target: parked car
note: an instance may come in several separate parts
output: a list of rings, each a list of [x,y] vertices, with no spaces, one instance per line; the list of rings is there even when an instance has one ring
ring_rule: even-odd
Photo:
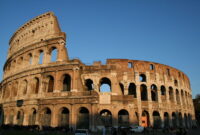
[[[140,126],[131,126],[130,129],[131,132],[135,132],[140,133],[144,131],[144,127]]]
[[[76,129],[75,131],[75,135],[89,135],[88,129]]]

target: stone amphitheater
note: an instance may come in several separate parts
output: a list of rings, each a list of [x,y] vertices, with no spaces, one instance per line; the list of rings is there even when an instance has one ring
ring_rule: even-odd
[[[83,63],[78,59],[69,59],[66,44],[66,34],[61,31],[57,18],[52,12],[47,12],[27,22],[14,33],[9,42],[9,49],[7,58],[3,70],[4,70],[3,79],[0,84],[0,118],[1,124],[18,125],[26,126],[31,125],[74,128],[84,128],[92,130],[96,130],[105,127],[114,127],[136,125],[140,125],[146,127],[191,127],[194,123],[195,119],[194,110],[192,99],[192,93],[189,78],[181,71],[169,66],[153,62],[137,60],[121,59],[107,59],[106,64],[102,64],[99,60],[91,65],[87,65]]]

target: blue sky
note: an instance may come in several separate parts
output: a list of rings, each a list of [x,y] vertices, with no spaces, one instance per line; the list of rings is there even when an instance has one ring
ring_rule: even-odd
[[[168,65],[179,69],[188,75],[191,82],[193,93],[193,97],[198,93],[200,93],[200,59],[200,0],[0,0],[0,43],[1,47],[0,51],[1,55],[0,64],[0,79],[2,79],[3,70],[3,66],[6,60],[8,47],[8,42],[13,33],[22,25],[29,20],[48,11],[53,11],[58,18],[62,31],[67,33],[67,47],[70,58],[80,58],[85,64],[91,64],[95,61],[101,60],[104,64],[107,58],[125,58],[130,59],[152,61]]]

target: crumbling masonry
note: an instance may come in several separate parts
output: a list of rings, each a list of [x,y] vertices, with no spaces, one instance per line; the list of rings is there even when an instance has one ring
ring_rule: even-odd
[[[10,45],[6,62],[4,66],[4,72],[3,79],[0,85],[0,99],[1,108],[0,110],[2,124],[25,125],[33,125],[57,127],[59,126],[73,128],[87,128],[94,130],[105,126],[108,127],[128,126],[138,124],[143,126],[172,127],[191,127],[194,123],[194,109],[192,101],[191,91],[189,78],[181,71],[166,65],[152,62],[135,60],[121,59],[108,59],[105,65],[100,62],[94,62],[93,65],[85,65],[78,59],[69,59],[66,47],[66,37],[65,33],[61,31],[57,19],[52,12],[48,12],[37,17],[29,21],[17,30],[11,38],[9,43]],[[51,55],[56,54],[56,59]]]

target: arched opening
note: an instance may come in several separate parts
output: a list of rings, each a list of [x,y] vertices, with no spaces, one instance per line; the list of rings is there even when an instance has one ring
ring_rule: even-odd
[[[162,101],[166,101],[166,90],[165,86],[162,85],[161,88],[161,97]]]
[[[172,114],[172,127],[176,128],[177,126],[177,117],[174,111]]]
[[[141,100],[143,101],[147,101],[148,100],[147,95],[147,89],[146,85],[142,84],[140,87],[141,95]]]
[[[36,76],[36,78],[34,78],[34,92],[36,95],[39,91],[39,80]]]
[[[28,55],[29,59],[29,63],[31,66],[32,62],[32,55],[31,53]]]
[[[35,108],[34,107],[31,111],[31,114],[29,116],[29,125],[36,125],[36,122],[35,124],[36,120],[36,113],[37,113]]]
[[[77,122],[77,128],[80,129],[89,129],[89,112],[87,108],[83,107],[82,106],[79,110]]]
[[[44,53],[43,50],[40,50],[39,53],[39,63],[37,64],[42,64],[43,62]]]
[[[139,78],[140,82],[146,82],[146,75],[144,74],[140,74]]]
[[[174,102],[173,96],[174,98],[173,89],[172,87],[169,87],[169,100],[172,102]]]
[[[136,92],[136,85],[134,83],[130,83],[128,89],[128,95],[133,95],[134,99],[135,98],[137,97]]]
[[[153,113],[153,127],[156,128],[160,128],[161,126],[161,120],[159,112],[155,111]]]
[[[120,88],[122,93],[123,96],[124,94],[124,85],[121,83],[119,83]]]
[[[105,109],[101,111],[100,114],[100,118],[101,122],[104,127],[112,127],[112,115],[110,111],[106,109]]]
[[[178,89],[176,89],[176,96],[177,104],[180,104],[180,97]]]
[[[85,84],[87,88],[88,91],[93,90],[94,90],[94,85],[92,80],[91,79],[87,79],[86,81],[85,79]]]
[[[165,128],[169,128],[169,115],[166,111],[164,114],[164,126]]]
[[[110,79],[109,79],[105,77],[101,79],[100,82],[100,92],[111,92],[111,83]]]
[[[24,115],[24,113],[21,109],[19,112],[18,110],[17,117],[17,125],[23,125]]]
[[[188,128],[188,119],[186,114],[184,114],[184,119],[185,127]]]
[[[69,128],[69,122],[70,114],[68,109],[64,107],[61,109],[60,115],[59,119],[60,117],[59,121],[59,125],[60,127],[64,127]]]
[[[192,122],[191,124],[192,120],[191,115],[189,113],[187,119],[188,117],[188,127],[191,128],[192,126]]]
[[[182,115],[183,114],[179,113],[178,118],[179,123],[179,127],[183,127],[183,122]]]
[[[118,114],[118,126],[123,126],[128,127],[129,125],[129,115],[128,111],[127,111],[123,109],[119,111]]]
[[[149,113],[147,111],[143,111],[142,114],[142,119],[141,117],[142,122],[142,126],[145,127],[149,127],[150,122],[149,119]]]
[[[57,60],[57,48],[53,47],[51,51],[51,62],[56,62]]]
[[[18,88],[18,82],[15,82],[13,85],[12,89],[13,93],[13,97],[16,97],[17,96]]]
[[[46,126],[47,127],[51,126],[51,110],[49,108],[45,108],[44,110],[41,118],[42,118],[42,126]]]
[[[10,112],[9,119],[10,120],[8,120],[10,125],[13,125],[14,119],[14,111],[12,109]]]
[[[178,81],[176,80],[174,80],[174,84],[177,88],[178,86]]]
[[[152,101],[158,101],[158,98],[157,89],[156,85],[152,84],[154,85],[151,85],[151,97]]]
[[[48,92],[53,92],[54,86],[54,80],[53,76],[48,76]]]
[[[154,65],[152,64],[150,64],[150,70],[154,70]]]
[[[22,84],[22,89],[23,95],[26,95],[27,92],[27,88],[28,84],[27,80],[24,80]]]
[[[63,91],[70,91],[71,89],[71,77],[67,74],[64,75],[63,84]]]

